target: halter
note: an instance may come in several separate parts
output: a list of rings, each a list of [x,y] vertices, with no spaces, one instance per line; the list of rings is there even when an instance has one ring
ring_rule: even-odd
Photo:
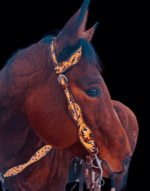
[[[51,54],[53,59],[54,67],[54,69],[56,73],[58,76],[58,81],[64,91],[65,94],[67,99],[68,105],[68,110],[70,115],[76,124],[77,126],[78,135],[79,139],[82,144],[88,151],[90,153],[89,156],[86,156],[86,162],[89,166],[90,167],[94,167],[100,169],[101,174],[100,177],[95,180],[95,185],[94,183],[90,190],[93,190],[93,187],[98,187],[100,188],[103,184],[104,186],[104,181],[102,177],[103,171],[101,165],[102,160],[99,160],[97,156],[98,150],[96,147],[96,145],[94,135],[92,131],[90,129],[85,123],[83,119],[83,116],[82,111],[80,106],[75,99],[70,89],[67,77],[63,74],[65,72],[71,67],[77,64],[79,61],[81,57],[82,53],[82,44],[78,50],[73,53],[67,60],[61,63],[58,63],[54,47],[54,43],[53,39],[50,43]],[[96,160],[98,166],[94,166],[93,161]],[[102,185],[101,183],[102,180]]]
[[[96,178],[90,190],[91,191],[98,189],[105,183],[102,177],[103,173],[103,171],[101,165],[102,160],[99,160],[97,156],[98,150],[96,147],[96,145],[93,132],[90,129],[85,123],[83,119],[83,116],[82,111],[80,106],[74,98],[70,89],[67,77],[63,74],[66,71],[71,67],[77,64],[79,61],[81,57],[82,53],[82,44],[79,49],[72,54],[67,60],[61,63],[58,63],[55,52],[54,46],[54,42],[52,40],[50,43],[51,54],[53,59],[54,66],[54,70],[58,76],[58,81],[64,91],[65,94],[67,99],[68,105],[68,111],[72,119],[73,119],[77,126],[77,130],[79,139],[83,146],[87,149],[90,154],[86,157],[86,162],[89,166],[90,167],[98,168],[99,169],[101,173],[100,177]],[[18,174],[23,171],[26,167],[36,162],[46,156],[48,152],[52,149],[52,145],[45,145],[45,146],[38,150],[29,160],[29,161],[23,164],[11,168],[4,173],[0,173],[0,183],[1,181],[3,191],[6,191],[4,184],[4,178],[14,176]],[[96,160],[98,166],[94,166],[93,161]]]

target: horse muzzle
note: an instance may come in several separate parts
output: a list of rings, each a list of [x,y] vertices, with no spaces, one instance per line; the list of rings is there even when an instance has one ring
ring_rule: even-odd
[[[131,158],[130,154],[128,153],[123,162],[122,169],[124,170],[117,172],[113,171],[110,167],[109,164],[104,160],[100,160],[102,161],[101,163],[103,171],[103,177],[108,178],[112,178],[116,175],[114,174],[120,174],[124,172],[128,166],[130,162]],[[96,174],[100,175],[100,173],[101,173],[99,169],[95,168],[92,169],[94,170]],[[96,160],[93,161],[94,166],[97,166]]]
[[[124,169],[125,171],[128,166],[131,160],[131,157],[129,153],[128,153],[126,157],[123,162],[123,170],[119,172],[114,172],[114,174],[120,174],[124,172]]]

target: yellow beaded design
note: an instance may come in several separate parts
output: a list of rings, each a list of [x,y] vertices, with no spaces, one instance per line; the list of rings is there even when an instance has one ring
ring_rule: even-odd
[[[53,147],[49,145],[46,145],[40,149],[32,156],[28,162],[21,165],[16,166],[10,169],[3,174],[3,176],[4,178],[14,176],[21,172],[28,166],[44,157],[51,149]]]
[[[78,135],[81,142],[87,149],[90,152],[96,152],[95,142],[91,131],[85,123],[83,119],[81,107],[75,102],[72,94],[69,88],[70,87],[65,87],[64,89],[63,87],[68,103],[68,108],[69,112],[76,123],[78,127]],[[70,67],[76,64],[77,64],[81,57],[82,51],[82,46],[66,61],[58,65],[57,59],[55,53],[53,41],[51,43],[51,49],[52,55],[54,62],[56,74],[61,73],[62,73],[68,69]],[[60,83],[61,85],[65,85],[67,83],[63,75],[58,79],[60,79]]]
[[[70,92],[68,87],[66,87],[65,89],[64,87],[64,91],[68,102],[68,108],[69,112],[73,118],[76,123],[77,123],[78,129],[78,134],[79,138],[84,146],[91,152],[95,152],[96,151],[94,139],[90,136],[92,136],[92,132],[91,131],[85,123],[84,123],[82,114],[81,107],[75,102],[71,93]],[[72,96],[72,100],[71,98]]]
[[[92,132],[91,131],[84,122],[83,119],[83,118],[80,106],[74,101],[74,105],[75,105],[78,116],[78,121],[77,119],[78,125],[78,129],[79,127],[78,132],[79,130],[78,134],[81,141],[89,151],[94,152],[96,151],[95,145],[95,141],[94,140],[91,136],[92,136]]]

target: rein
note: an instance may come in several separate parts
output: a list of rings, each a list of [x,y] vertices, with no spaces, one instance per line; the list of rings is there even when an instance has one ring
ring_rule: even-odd
[[[90,191],[95,191],[105,184],[104,180],[102,179],[103,171],[101,165],[102,160],[99,160],[97,156],[98,150],[96,147],[96,145],[93,132],[90,129],[85,123],[83,119],[83,116],[81,108],[73,96],[69,86],[69,83],[67,78],[63,73],[69,69],[71,67],[77,64],[79,61],[81,57],[82,53],[82,44],[79,49],[72,54],[67,60],[61,63],[58,63],[55,52],[53,39],[50,43],[51,54],[53,59],[54,66],[54,70],[58,76],[58,81],[64,91],[65,94],[67,99],[68,105],[68,111],[72,119],[73,119],[77,126],[77,130],[79,139],[82,145],[88,150],[89,154],[86,158],[86,162],[90,168],[95,167],[93,168],[98,168],[100,171],[100,176],[96,178],[95,177],[93,181],[93,185],[91,186]],[[46,145],[40,149],[30,158],[28,162],[25,163],[11,168],[4,173],[0,173],[0,181],[2,185],[2,191],[6,191],[4,184],[4,180],[5,178],[14,176],[18,174],[23,171],[26,167],[36,162],[46,156],[48,152],[52,149],[52,145]],[[94,166],[93,161],[96,160],[98,166]]]

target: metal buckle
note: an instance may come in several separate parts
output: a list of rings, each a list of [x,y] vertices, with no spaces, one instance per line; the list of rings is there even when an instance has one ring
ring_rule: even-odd
[[[61,80],[62,77],[65,81],[66,84],[68,81],[67,77],[65,75],[61,74],[58,76],[58,81],[60,85],[62,85]]]

